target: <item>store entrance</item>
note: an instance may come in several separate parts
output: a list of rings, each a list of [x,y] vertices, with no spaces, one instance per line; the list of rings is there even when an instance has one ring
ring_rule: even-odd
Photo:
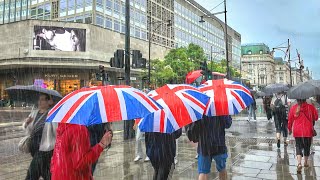
[[[72,92],[73,91],[80,89],[80,80],[59,80],[59,91],[62,95],[63,96],[64,96]]]

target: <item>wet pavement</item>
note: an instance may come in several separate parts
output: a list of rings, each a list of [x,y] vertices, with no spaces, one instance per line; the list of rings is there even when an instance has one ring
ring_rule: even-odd
[[[277,150],[274,139],[274,123],[269,122],[264,118],[260,116],[256,122],[247,122],[245,117],[235,117],[232,127],[227,132],[227,144],[229,152],[229,156],[227,164],[227,168],[229,179],[241,179],[245,180],[258,179],[281,179],[285,180],[298,179],[320,179],[320,149],[318,136],[315,139],[314,153],[311,157],[309,162],[312,166],[303,170],[301,175],[297,175],[296,170],[296,166],[294,142],[291,137],[289,146],[285,149],[282,144],[280,149]],[[153,171],[150,162],[143,162],[133,163],[135,156],[134,140],[123,141],[122,134],[121,123],[116,130],[112,146],[109,150],[104,152],[100,157],[94,177],[99,180],[106,179],[147,180],[152,179]],[[0,121],[0,180],[5,179],[10,179],[15,180],[24,179],[31,159],[30,155],[20,153],[16,147],[21,136],[16,135],[22,132],[16,124],[20,121],[7,121]],[[197,160],[195,159],[196,149],[194,144],[188,142],[187,138],[184,134],[179,140],[178,157],[179,162],[176,166],[173,179],[186,180],[197,179]],[[218,175],[213,162],[210,175],[210,179],[217,179]]]

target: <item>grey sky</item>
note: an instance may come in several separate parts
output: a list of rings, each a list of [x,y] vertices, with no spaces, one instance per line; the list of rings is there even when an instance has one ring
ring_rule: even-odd
[[[268,45],[270,49],[284,42],[289,38],[291,42],[291,57],[296,58],[296,49],[298,49],[304,62],[312,71],[315,79],[320,79],[320,22],[320,0],[227,0],[228,19],[228,24],[242,35],[242,44],[249,43],[264,43]],[[219,4],[223,0],[195,0],[209,10]],[[213,12],[223,11],[223,4],[222,6],[212,11]],[[283,53],[279,53],[275,54],[284,57]],[[223,15],[218,15],[223,21]]]

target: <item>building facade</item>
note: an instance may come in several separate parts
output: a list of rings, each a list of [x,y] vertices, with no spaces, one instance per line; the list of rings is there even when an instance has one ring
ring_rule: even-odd
[[[210,60],[212,56],[216,60],[226,59],[225,53],[224,23],[216,17],[208,19],[203,23],[199,22],[200,16],[211,13],[203,7],[193,0],[130,0],[130,35],[141,40],[147,40],[151,38],[152,42],[169,48],[181,47],[193,43],[201,46]],[[61,1],[54,0],[0,0],[0,24],[3,24],[28,19],[52,20],[93,24],[113,31],[116,33],[125,33],[125,0],[59,0]],[[237,68],[240,68],[241,46],[241,35],[229,26],[228,28],[229,60],[231,64]],[[167,20],[171,20],[172,26],[166,25]],[[151,28],[151,34],[147,33]]]
[[[110,58],[114,56],[114,52],[118,49],[124,49],[125,23],[125,0],[119,0],[0,0],[0,36],[2,40],[0,44],[0,63],[1,67],[0,92],[2,96],[5,88],[15,84],[32,84],[36,79],[44,80],[49,87],[61,91],[63,95],[73,90],[86,86],[97,70],[99,65],[104,65],[110,75],[111,83],[118,84],[124,82],[117,79],[124,76],[123,69],[110,68]],[[225,50],[224,23],[217,18],[207,19],[205,23],[199,23],[200,16],[211,13],[193,0],[130,0],[130,22],[131,50],[140,50],[144,58],[148,58],[148,40],[151,39],[151,59],[163,59],[170,49],[187,45],[193,43],[201,46],[209,59],[220,60],[225,58],[225,53],[219,53]],[[228,26],[229,61],[231,65],[240,68],[240,61],[241,35]],[[49,41],[49,37],[54,37],[62,36],[62,32],[73,39],[73,43],[79,43],[76,45],[68,43],[59,47],[58,42]],[[133,70],[133,84],[139,85],[137,76],[144,70]]]
[[[275,83],[276,79],[274,72],[276,67],[275,62],[272,55],[271,56],[269,47],[264,44],[246,44],[248,45],[243,45],[241,49],[242,56],[241,63],[242,67],[241,70],[243,77],[244,78],[250,80],[250,84],[257,87],[261,87],[265,86],[269,84]]]
[[[292,85],[295,85],[301,82],[301,77],[305,81],[312,79],[308,68],[300,72],[300,70],[294,67],[291,67],[291,78],[290,75],[290,68],[289,63],[285,61],[280,57],[274,57],[268,46],[262,43],[252,44],[242,45],[241,51],[242,55],[242,67],[241,72],[244,78],[250,80],[250,84],[258,88],[260,88],[272,83],[290,84],[290,81],[292,81]],[[300,74],[302,75],[300,78]]]

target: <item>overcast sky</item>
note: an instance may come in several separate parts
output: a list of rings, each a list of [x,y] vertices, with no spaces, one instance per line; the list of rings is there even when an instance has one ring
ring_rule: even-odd
[[[242,44],[249,43],[264,43],[268,45],[270,49],[284,42],[289,38],[291,42],[291,55],[292,59],[296,57],[296,49],[298,49],[305,64],[313,73],[313,77],[320,80],[320,0],[227,0],[228,21],[228,25],[240,33],[242,37]],[[213,8],[224,0],[195,0],[209,10]],[[212,11],[213,12],[223,11],[223,3],[221,6]],[[220,19],[224,20],[224,15],[217,15]],[[283,53],[277,53],[276,55],[284,57]]]

